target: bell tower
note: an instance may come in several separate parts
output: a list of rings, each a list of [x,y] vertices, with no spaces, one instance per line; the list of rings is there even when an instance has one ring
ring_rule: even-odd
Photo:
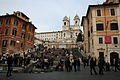
[[[63,30],[69,30],[70,25],[70,21],[68,17],[66,15],[63,19]]]
[[[80,19],[78,15],[76,13],[76,16],[74,18],[74,24],[78,26],[80,25]]]

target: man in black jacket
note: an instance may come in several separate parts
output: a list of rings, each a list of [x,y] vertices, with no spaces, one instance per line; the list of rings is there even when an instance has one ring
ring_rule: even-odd
[[[118,63],[119,65],[118,58],[115,58],[115,72],[120,71],[119,67]]]
[[[100,56],[98,63],[99,71],[99,75],[103,75],[104,74],[103,71],[105,62],[103,57],[102,59]]]
[[[90,61],[90,72],[92,76],[92,69],[94,72],[96,76],[97,74],[97,73],[95,69],[96,63],[96,59],[92,57]]]
[[[12,67],[13,59],[11,55],[8,55],[7,61],[8,67],[7,75],[5,76],[9,77],[7,76],[12,76],[11,74],[12,70]]]

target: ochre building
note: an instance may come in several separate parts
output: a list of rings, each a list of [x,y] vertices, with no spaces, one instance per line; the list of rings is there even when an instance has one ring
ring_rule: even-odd
[[[82,17],[82,21],[81,25],[83,26],[84,36],[84,50],[87,55],[95,56],[96,58],[101,57],[107,58],[107,60],[112,62],[114,58],[120,58],[120,2],[117,0],[108,0],[102,4],[96,5],[89,5],[86,16],[84,16]]]

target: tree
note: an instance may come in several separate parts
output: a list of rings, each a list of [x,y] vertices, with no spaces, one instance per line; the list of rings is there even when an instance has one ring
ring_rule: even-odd
[[[81,33],[79,33],[77,37],[77,40],[75,41],[79,42],[83,42],[83,37]]]

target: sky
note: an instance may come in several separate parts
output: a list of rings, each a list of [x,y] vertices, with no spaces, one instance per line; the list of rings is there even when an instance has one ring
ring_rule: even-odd
[[[62,29],[63,21],[62,21],[65,16],[66,16],[70,17],[70,21],[72,21],[69,23],[73,24],[74,22],[73,20],[75,15],[77,14],[80,18],[81,20],[82,16],[85,16],[88,8],[88,5],[94,5],[103,3],[103,2],[107,0],[0,0],[0,15],[3,15],[7,13],[11,14],[15,11],[20,11],[27,15],[35,26],[37,27],[36,32],[44,32],[57,31],[61,31]]]

